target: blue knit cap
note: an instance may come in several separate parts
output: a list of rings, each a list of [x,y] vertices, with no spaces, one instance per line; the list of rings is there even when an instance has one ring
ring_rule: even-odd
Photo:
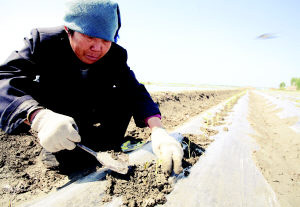
[[[117,42],[118,32],[121,26],[120,15],[118,4],[109,0],[69,0],[66,5],[66,10],[64,18],[64,25],[69,28],[73,30],[84,34],[93,37],[95,37],[114,42]]]

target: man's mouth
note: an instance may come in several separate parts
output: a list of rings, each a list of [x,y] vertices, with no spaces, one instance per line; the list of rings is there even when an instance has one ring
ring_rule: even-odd
[[[87,58],[94,61],[99,59],[99,56],[96,56],[86,55]]]

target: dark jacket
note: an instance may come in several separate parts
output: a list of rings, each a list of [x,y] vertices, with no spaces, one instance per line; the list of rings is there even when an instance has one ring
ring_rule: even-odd
[[[113,43],[109,51],[105,56],[95,63],[91,65],[85,64],[78,59],[71,47],[66,33],[62,27],[51,28],[35,29],[31,32],[32,38],[29,39],[25,38],[25,47],[20,51],[14,51],[1,67],[0,65],[0,128],[9,133],[13,132],[26,118],[27,111],[33,106],[40,105],[59,113],[73,117],[76,123],[91,120],[95,120],[105,111],[113,109],[110,108],[112,102],[119,101],[120,106],[126,105],[131,110],[137,126],[141,127],[145,126],[144,119],[152,115],[160,113],[158,107],[153,101],[143,85],[137,81],[134,74],[127,65],[127,51],[117,44]]]

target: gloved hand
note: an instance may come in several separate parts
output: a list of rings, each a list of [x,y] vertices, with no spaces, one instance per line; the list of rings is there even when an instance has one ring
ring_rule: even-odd
[[[31,128],[38,132],[38,136],[40,143],[47,151],[52,152],[56,152],[64,149],[73,150],[76,146],[74,142],[80,142],[81,140],[77,127],[73,118],[60,114],[59,114],[47,109],[42,109],[36,115],[32,122]]]
[[[173,168],[175,173],[178,174],[182,171],[182,166],[183,150],[181,144],[173,137],[169,135],[165,129],[156,127],[152,129],[151,139],[152,141],[152,147],[153,151],[156,155],[162,162],[162,167],[163,171],[169,174],[172,172],[172,168]]]

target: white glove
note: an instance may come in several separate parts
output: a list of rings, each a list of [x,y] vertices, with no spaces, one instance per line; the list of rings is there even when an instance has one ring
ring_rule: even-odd
[[[152,147],[153,151],[156,155],[162,162],[162,167],[163,171],[169,174],[172,172],[172,166],[174,169],[174,173],[179,174],[182,170],[182,166],[183,150],[181,144],[173,137],[168,134],[167,131],[162,128],[154,128],[153,127],[151,136],[152,142]]]
[[[41,109],[37,114],[33,120],[31,127],[34,130],[38,132],[38,136],[40,143],[47,151],[52,152],[56,152],[64,149],[73,150],[76,146],[74,142],[80,142],[81,140],[79,133],[78,135],[77,126],[73,118],[60,114],[59,114],[47,109]]]

